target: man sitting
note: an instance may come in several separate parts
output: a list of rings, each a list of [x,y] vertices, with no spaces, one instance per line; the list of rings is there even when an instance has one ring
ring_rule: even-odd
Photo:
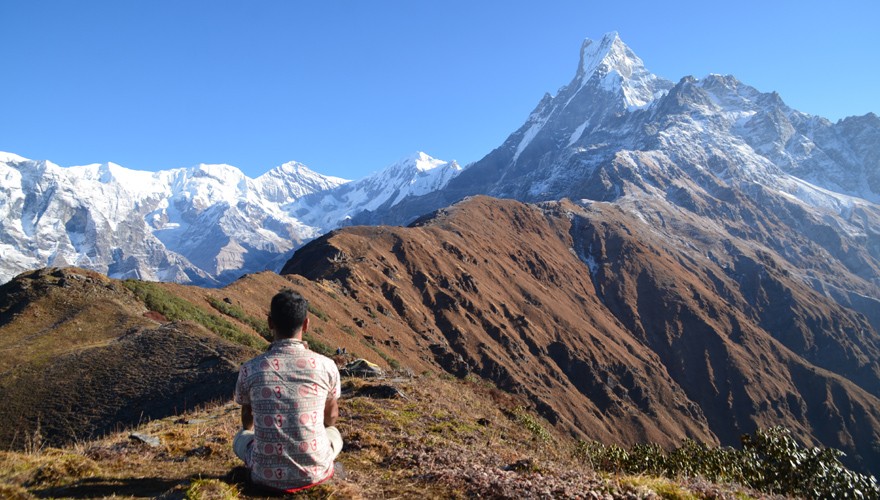
[[[334,472],[334,460],[342,449],[342,436],[334,426],[338,417],[338,399],[340,395],[339,372],[333,360],[307,349],[301,336],[309,328],[308,301],[292,290],[284,289],[273,297],[268,320],[274,339],[267,352],[243,364],[240,369],[234,400],[241,405],[241,429],[233,440],[233,450],[247,465],[254,483],[276,490],[291,492],[311,487],[330,479]]]

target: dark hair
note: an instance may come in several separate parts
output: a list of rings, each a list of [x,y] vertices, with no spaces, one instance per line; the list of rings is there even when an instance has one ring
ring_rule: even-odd
[[[308,302],[303,296],[289,288],[284,288],[271,299],[270,316],[275,328],[276,334],[279,338],[291,338],[294,334],[303,324],[306,318],[308,310]]]

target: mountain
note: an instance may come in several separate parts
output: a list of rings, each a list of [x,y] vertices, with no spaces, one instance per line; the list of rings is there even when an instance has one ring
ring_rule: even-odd
[[[878,473],[880,438],[880,212],[877,202],[878,117],[870,114],[833,123],[790,109],[776,93],[763,93],[728,76],[686,77],[674,83],[652,75],[615,33],[584,43],[576,77],[554,96],[545,95],[523,126],[486,157],[464,169],[417,156],[375,178],[396,178],[393,190],[366,183],[289,197],[276,209],[260,196],[234,205],[224,197],[256,193],[231,167],[209,166],[183,171],[181,203],[159,207],[147,196],[121,204],[139,207],[161,245],[180,244],[178,268],[198,277],[203,268],[231,270],[254,249],[278,256],[277,247],[247,243],[248,234],[223,236],[252,225],[246,216],[273,217],[268,241],[274,242],[282,215],[317,232],[340,223],[354,226],[333,230],[296,251],[281,272],[322,301],[321,331],[339,346],[348,342],[418,371],[439,367],[458,376],[477,375],[522,398],[549,422],[576,435],[632,444],[649,439],[670,447],[687,438],[733,445],[739,434],[775,424],[787,425],[801,441],[843,449],[851,466]],[[16,174],[34,186],[1,207],[11,211],[15,234],[44,227],[42,244],[50,240],[50,220],[82,249],[110,226],[87,210],[55,209],[74,196],[72,188],[53,188],[52,175]],[[122,170],[94,167],[92,177],[111,178]],[[149,240],[152,230],[126,233],[131,240]],[[365,227],[352,224],[389,222],[412,227]],[[137,177],[138,186],[150,186],[151,173]],[[134,222],[116,226],[117,232],[140,227]],[[276,181],[272,196],[286,197]],[[12,166],[0,178],[16,178]]]
[[[143,302],[118,282],[92,271],[51,268],[23,273],[0,287],[0,348],[4,353],[0,366],[0,395],[4,402],[0,415],[7,423],[0,431],[2,449],[25,447],[32,438],[53,446],[95,437],[153,418],[161,418],[217,400],[230,398],[241,362],[253,356],[258,351],[224,339],[193,322],[170,322],[159,314],[148,311]]]
[[[252,180],[230,165],[207,165],[156,172],[133,171],[112,163],[63,168],[47,161],[32,161],[7,152],[0,155],[0,241],[4,259],[0,265],[0,283],[23,271],[44,266],[74,265],[92,269],[119,278],[134,277],[144,279],[218,286],[246,273],[279,268],[297,246],[342,223],[350,212],[393,206],[402,196],[423,194],[442,187],[461,170],[458,164],[442,162],[420,152],[373,176],[354,183],[316,173],[298,162],[288,162]]]
[[[443,188],[463,170],[455,161],[449,162],[435,159],[423,153],[419,152],[363,179],[341,185],[335,188],[315,192],[297,199],[288,207],[291,213],[308,224],[320,228],[324,232],[348,224],[352,216],[364,211],[390,209],[408,196],[418,196],[444,189]]]
[[[334,351],[326,345],[347,347],[349,355],[333,356],[340,365],[360,355],[383,366],[393,376],[377,379],[343,376],[338,427],[345,440],[345,449],[338,459],[349,473],[309,491],[305,498],[585,498],[628,498],[667,495],[721,498],[779,498],[762,494],[742,484],[647,477],[644,473],[606,473],[595,470],[601,455],[610,456],[616,449],[591,445],[592,457],[576,439],[532,412],[524,395],[506,393],[476,377],[449,377],[434,363],[417,355],[413,333],[396,314],[359,303],[337,285],[267,272],[245,276],[226,287],[205,289],[168,283],[122,282],[87,271],[67,267],[24,273],[0,288],[0,368],[2,467],[0,471],[0,498],[266,498],[268,493],[250,484],[229,444],[240,425],[240,409],[230,400],[239,363],[256,351],[227,341],[203,326],[225,324],[224,332],[236,331],[253,340],[256,315],[264,319],[268,300],[280,287],[295,287],[311,300],[310,347]],[[157,310],[174,311],[191,315],[169,322]],[[132,289],[150,290],[149,302],[132,293]],[[688,457],[703,464],[705,454]]]
[[[846,450],[851,464],[877,472],[880,431],[876,410],[880,393],[880,234],[878,120],[874,114],[832,122],[790,109],[776,93],[763,93],[729,76],[686,77],[674,84],[651,74],[614,32],[598,42],[585,41],[575,78],[554,96],[545,96],[524,124],[499,147],[464,170],[439,191],[405,198],[391,210],[382,208],[353,216],[353,224],[412,224],[412,231],[344,227],[301,248],[282,271],[348,285],[353,296],[395,308],[435,351],[435,359],[453,373],[474,372],[511,391],[525,393],[548,420],[596,435],[623,441],[707,435],[731,446],[743,432],[779,423],[796,430],[797,438]],[[497,208],[476,194],[540,204],[536,209]],[[662,412],[651,404],[663,400]]]
[[[581,49],[581,59],[574,79],[554,96],[546,94],[521,128],[512,133],[502,145],[471,166],[439,192],[405,201],[393,211],[364,214],[354,222],[377,220],[400,223],[477,193],[533,201],[567,198],[614,199],[638,189],[646,192],[655,187],[657,176],[670,177],[664,170],[637,164],[626,169],[638,173],[629,179],[616,179],[613,174],[613,163],[638,163],[636,155],[649,153],[676,164],[689,177],[711,180],[724,185],[761,184],[814,206],[823,204],[842,210],[853,196],[876,204],[880,197],[880,178],[878,173],[880,121],[874,114],[846,119],[834,124],[822,118],[807,115],[787,107],[777,93],[762,93],[730,76],[710,75],[701,80],[686,76],[675,84],[652,74],[615,32],[597,42],[586,40]]]
[[[214,284],[250,270],[263,270],[267,260],[290,250],[297,244],[315,236],[315,230],[285,213],[280,206],[306,193],[342,184],[344,180],[319,175],[298,164],[284,164],[256,179],[249,179],[236,168],[226,165],[200,165],[192,168],[153,172],[133,171],[112,163],[63,168],[47,161],[34,161],[6,154],[0,161],[0,244],[4,247],[3,281],[24,270],[49,265],[76,265],[100,271],[114,277],[134,277],[153,280]]]
[[[424,214],[477,194],[535,202],[567,198],[577,202],[610,201],[635,212],[668,237],[721,263],[737,259],[729,248],[743,242],[777,257],[791,272],[818,292],[867,317],[874,331],[880,330],[880,165],[880,121],[874,114],[832,122],[793,110],[775,93],[763,93],[729,76],[710,75],[701,80],[685,76],[676,85],[651,74],[615,32],[597,42],[585,41],[575,78],[554,96],[545,95],[524,125],[487,156],[468,167],[442,190],[402,200],[394,209],[365,212],[353,218],[355,224],[405,224]]]
[[[668,447],[680,445],[685,438],[736,446],[740,435],[775,425],[785,425],[803,442],[844,450],[851,466],[878,474],[880,442],[880,337],[867,318],[815,290],[778,255],[744,240],[714,240],[716,228],[703,226],[700,218],[684,214],[673,224],[688,225],[692,236],[687,242],[640,215],[645,208],[624,202],[548,202],[537,205],[477,196],[419,219],[410,227],[350,227],[331,232],[299,249],[281,272],[339,286],[345,295],[375,310],[408,324],[420,359],[430,359],[457,376],[478,375],[508,392],[525,396],[532,407],[553,424],[583,438],[631,444],[649,441]]]

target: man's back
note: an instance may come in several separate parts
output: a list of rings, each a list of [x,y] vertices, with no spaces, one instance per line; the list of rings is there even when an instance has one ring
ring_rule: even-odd
[[[250,405],[253,413],[254,441],[250,449],[248,464],[255,482],[283,490],[305,486],[323,481],[332,475],[334,454],[324,426],[325,405],[328,399],[338,399],[340,391],[338,370],[332,360],[307,349],[301,341],[290,339],[273,341],[269,351],[242,365],[236,390],[235,401],[243,405]]]

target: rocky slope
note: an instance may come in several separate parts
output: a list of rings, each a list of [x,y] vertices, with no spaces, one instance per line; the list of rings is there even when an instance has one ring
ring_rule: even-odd
[[[729,76],[710,75],[701,80],[689,76],[674,84],[649,73],[640,59],[613,32],[598,42],[585,41],[576,77],[554,96],[545,96],[525,123],[499,147],[461,173],[443,190],[404,200],[391,210],[378,210],[355,217],[353,223],[408,223],[422,214],[444,207],[473,194],[482,194],[531,202],[560,199],[609,201],[636,212],[674,239],[700,247],[690,228],[711,226],[714,239],[758,246],[788,262],[798,276],[817,291],[867,316],[877,331],[880,306],[880,209],[878,136],[880,120],[871,114],[834,123],[790,109],[776,93],[763,93]]]
[[[742,433],[780,423],[794,430],[801,440],[845,450],[852,465],[875,472],[880,459],[880,349],[877,332],[865,317],[814,291],[779,254],[741,241],[718,239],[716,229],[697,216],[683,214],[669,231],[640,215],[647,208],[615,203],[550,202],[537,206],[477,196],[418,221],[411,227],[353,227],[335,231],[301,248],[282,271],[337,283],[350,297],[408,323],[420,355],[461,376],[472,372],[508,391],[525,395],[546,419],[574,433],[606,441],[633,443],[648,440],[670,446],[687,437],[733,445]],[[686,226],[692,238],[676,236]]]
[[[376,381],[344,379],[339,427],[347,444],[340,458],[348,474],[308,492],[306,498],[472,497],[523,498],[651,498],[664,497],[729,498],[781,498],[773,486],[764,493],[687,474],[669,478],[621,473],[613,463],[597,462],[627,455],[620,449],[584,445],[561,418],[555,427],[530,409],[535,391],[527,387],[505,392],[470,372],[462,378],[450,377],[436,364],[442,349],[424,345],[410,326],[413,318],[397,314],[389,305],[355,282],[372,276],[370,255],[363,254],[348,263],[359,280],[311,281],[297,275],[250,274],[221,289],[113,280],[85,270],[49,269],[21,276],[2,288],[0,303],[0,334],[5,364],[0,380],[4,400],[4,422],[14,422],[21,440],[3,443],[26,451],[0,451],[0,496],[7,498],[264,498],[266,493],[248,484],[239,461],[232,455],[230,441],[238,426],[238,406],[223,402],[232,390],[232,376],[238,357],[254,352],[231,345],[195,322],[169,322],[155,311],[161,303],[188,304],[209,315],[221,316],[246,335],[276,289],[292,286],[311,298],[313,348],[327,349],[336,344],[386,366],[404,366],[390,377]],[[468,231],[463,212],[478,209],[495,217],[504,230],[547,237],[560,236],[574,218],[557,216],[568,207],[534,207],[480,199],[475,207],[454,207],[447,216],[403,233],[401,256],[418,257],[416,232]],[[565,377],[577,378],[583,352],[569,351],[571,362],[558,364],[560,345],[548,344],[551,360],[520,352],[516,363],[527,373],[541,362],[556,363],[563,380],[545,382],[547,391],[564,384]],[[618,378],[620,366],[600,385],[608,389],[598,405],[629,408],[625,399],[653,397],[632,391],[646,383],[642,377]],[[562,258],[543,263],[527,258],[522,268],[507,269],[519,287],[528,286],[527,274],[555,275],[554,286],[570,279],[554,273],[552,265],[566,264]],[[631,349],[633,341],[593,337],[589,348],[598,360],[626,345],[628,354],[654,364],[658,358]],[[450,256],[469,258],[474,249],[432,251],[441,269],[448,269]],[[496,298],[482,269],[467,281]],[[440,355],[440,363],[459,371],[469,358]],[[499,346],[486,344],[493,356],[517,350],[509,339]],[[509,322],[530,337],[535,327],[519,317]],[[151,311],[131,289],[151,290]],[[702,460],[701,448],[690,447],[679,459]],[[571,244],[581,246],[580,230],[571,225]],[[102,429],[122,427],[123,431],[92,439]],[[347,259],[338,249],[331,261],[338,265]],[[222,398],[194,411],[210,395]],[[58,449],[57,444],[77,437],[74,443]],[[499,256],[486,252],[488,262],[495,263]],[[27,428],[34,415],[42,425]],[[595,323],[581,330],[609,328]],[[834,391],[835,402],[848,392]],[[445,293],[462,298],[451,286]],[[601,339],[614,344],[603,350]],[[540,306],[556,313],[559,307]],[[526,305],[511,302],[513,310]]]

